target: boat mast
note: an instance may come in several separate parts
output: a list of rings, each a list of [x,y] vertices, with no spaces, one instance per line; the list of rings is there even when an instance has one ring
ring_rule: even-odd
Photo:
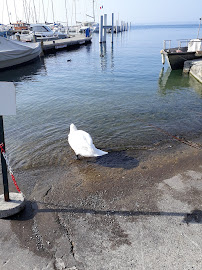
[[[55,22],[54,15],[53,0],[52,1],[52,7],[53,19],[53,24]]]
[[[43,0],[42,1],[43,9],[44,21],[45,22],[46,21],[45,16],[44,4]]]
[[[4,1],[3,1],[2,14],[2,22],[3,24],[3,20],[4,8]]]
[[[93,0],[93,13],[94,23],[95,21],[95,0]]]
[[[37,20],[36,11],[35,4],[34,0],[33,1],[34,13],[35,17],[35,21],[37,24]]]
[[[75,4],[75,21],[77,24],[76,15],[76,0],[74,0]]]
[[[29,22],[28,18],[27,13],[26,0],[23,0],[23,4],[25,17],[25,21],[29,23]]]
[[[199,38],[199,35],[201,23],[202,17],[198,20],[200,20],[198,32],[197,39]]]
[[[18,15],[17,17],[16,7],[15,0],[14,1],[14,5],[16,18],[16,23],[18,20]]]
[[[7,9],[9,21],[10,25],[11,24],[10,13],[9,14],[8,4],[7,0],[6,1]]]
[[[68,28],[68,20],[67,9],[67,5],[66,1],[68,0],[65,0],[65,4],[66,14],[67,28],[67,35],[69,33]]]
[[[49,6],[50,2],[49,4],[49,0],[48,0],[47,7],[46,20],[47,23],[48,18]]]

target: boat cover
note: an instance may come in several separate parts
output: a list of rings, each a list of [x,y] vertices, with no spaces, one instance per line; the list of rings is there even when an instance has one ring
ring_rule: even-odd
[[[188,50],[186,51],[191,52],[202,51],[202,40],[200,39],[193,39],[189,41],[188,46]]]
[[[41,51],[41,45],[38,43],[25,43],[18,41],[10,40],[0,36],[0,61],[6,61],[23,57],[30,55],[29,56],[33,55],[31,54],[36,54],[38,51],[39,55]]]

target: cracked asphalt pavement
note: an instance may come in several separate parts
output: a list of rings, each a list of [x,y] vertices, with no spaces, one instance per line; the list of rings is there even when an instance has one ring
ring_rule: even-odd
[[[145,156],[133,151],[112,152],[105,156],[95,159],[70,160],[66,166],[46,168],[40,168],[15,172],[16,179],[26,198],[26,208],[20,213],[12,217],[0,220],[0,269],[5,270],[46,270],[60,270],[64,269],[75,270],[128,270],[132,269],[143,270],[175,270],[202,270],[202,154],[200,149],[196,149],[181,144],[179,148],[162,151],[148,151]],[[14,186],[9,189],[14,192]],[[2,193],[2,183],[0,189]]]

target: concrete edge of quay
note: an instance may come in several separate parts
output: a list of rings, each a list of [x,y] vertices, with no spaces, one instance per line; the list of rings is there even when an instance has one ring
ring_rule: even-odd
[[[202,59],[196,59],[198,60],[193,60],[185,61],[184,65],[183,72],[188,73],[189,73],[201,83],[202,83]]]

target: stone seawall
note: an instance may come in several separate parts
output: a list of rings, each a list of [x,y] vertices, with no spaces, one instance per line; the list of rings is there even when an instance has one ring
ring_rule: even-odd
[[[201,83],[202,83],[202,59],[199,59],[195,60],[191,60],[187,61],[184,63],[184,67],[183,72],[188,73],[189,73],[194,77]]]

